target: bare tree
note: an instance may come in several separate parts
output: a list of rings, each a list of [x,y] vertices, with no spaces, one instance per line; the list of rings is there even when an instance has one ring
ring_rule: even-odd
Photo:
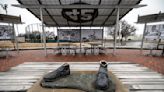
[[[126,44],[127,39],[130,35],[131,36],[135,35],[136,28],[133,26],[129,24],[125,21],[121,21],[122,26],[121,29],[121,45],[123,41],[124,38],[125,44]]]
[[[121,29],[120,27],[121,31],[120,29],[121,40],[121,44],[123,44],[123,40],[124,41],[126,45],[127,38],[130,36],[136,35],[135,34],[136,28],[133,26],[129,24],[125,21],[120,21],[121,25]],[[114,35],[115,27],[112,27],[108,28],[108,33],[107,34],[112,36],[114,39]],[[119,35],[119,32],[117,32],[117,35]]]
[[[114,34],[115,28],[113,27],[108,27],[107,30],[107,35],[113,36],[111,37],[114,38]]]

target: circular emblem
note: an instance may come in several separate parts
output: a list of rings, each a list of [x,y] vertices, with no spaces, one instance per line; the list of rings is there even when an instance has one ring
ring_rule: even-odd
[[[81,23],[93,21],[98,15],[98,9],[63,9],[62,12],[62,16],[69,21],[76,22],[77,23]],[[91,5],[83,2],[76,2],[78,3],[74,3],[70,5],[79,5],[77,4],[82,5]]]

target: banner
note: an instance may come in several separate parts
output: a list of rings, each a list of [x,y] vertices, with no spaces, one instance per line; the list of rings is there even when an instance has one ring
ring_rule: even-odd
[[[159,29],[160,35],[160,39],[164,39],[164,24],[160,25],[160,31]]]
[[[101,29],[82,29],[82,34],[81,38],[82,36],[82,41],[85,42],[97,40],[99,40],[103,38],[103,30]]]
[[[58,33],[59,41],[68,42],[79,42],[80,40],[80,33],[79,29],[58,29]]]
[[[101,29],[81,29],[81,36],[80,33],[80,29],[58,29],[58,33],[59,41],[70,42],[79,42],[80,40],[80,36],[82,40],[82,42],[87,42],[97,40],[99,40],[103,38],[103,30]]]
[[[160,35],[161,37],[164,32],[164,24],[161,25],[147,25],[145,35],[145,39],[148,39],[153,40],[151,39],[156,40],[161,38]]]
[[[0,25],[0,40],[5,40],[14,39],[14,34],[12,26],[4,25]]]

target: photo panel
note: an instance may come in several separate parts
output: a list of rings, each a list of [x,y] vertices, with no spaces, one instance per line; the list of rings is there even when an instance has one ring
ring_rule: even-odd
[[[82,41],[85,42],[93,41],[97,40],[101,40],[103,37],[103,30],[101,29],[82,29],[82,34],[81,38],[82,36]]]
[[[80,30],[78,29],[58,29],[58,31],[59,41],[64,42],[79,42],[80,40]]]
[[[80,42],[80,36],[82,40],[82,42],[88,42],[98,40],[102,40],[103,36],[103,30],[101,29],[81,29],[81,33],[80,34],[80,29],[58,29],[58,31],[59,41],[62,42],[62,41],[65,42]]]
[[[146,30],[146,31],[145,35],[148,36],[158,36],[159,34],[160,29],[160,25],[147,25]]]
[[[14,39],[14,32],[12,26],[4,25],[0,25],[0,40],[7,40]]]

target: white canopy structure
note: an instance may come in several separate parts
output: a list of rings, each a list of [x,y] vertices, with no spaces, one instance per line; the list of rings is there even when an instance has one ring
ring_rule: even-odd
[[[1,40],[12,40],[13,39],[16,44],[17,53],[19,51],[18,47],[18,43],[15,30],[14,25],[14,24],[22,24],[21,17],[19,16],[15,16],[3,14],[0,14],[0,23],[5,23],[12,24],[12,26],[6,26],[7,27],[9,28],[12,27],[11,29],[13,29],[8,31],[12,31],[11,34],[8,34],[10,37],[12,34],[13,37],[6,38],[6,35],[4,39],[3,38],[2,36],[2,39],[0,39]],[[0,30],[0,31],[4,31],[7,29],[3,30]],[[7,34],[7,32],[5,33]],[[18,25],[16,25],[16,26],[17,26]],[[14,46],[15,48],[15,45]],[[6,51],[7,51],[7,50],[6,49]],[[5,26],[4,26],[4,27],[5,27]]]
[[[145,6],[146,5],[137,5],[139,4],[141,0],[16,0],[22,5],[12,5],[18,7],[25,8],[33,14],[42,21],[42,25],[45,24],[46,26],[65,27],[107,27],[111,26],[116,25],[115,37],[114,46],[114,52],[115,54],[116,44],[116,38],[117,34],[116,34],[119,29],[119,20],[122,18],[129,12],[134,8],[137,8]],[[45,49],[46,51],[46,45],[45,34],[44,37],[44,41],[43,39]],[[44,27],[42,27],[43,33],[44,35]]]
[[[147,28],[147,24],[149,23],[160,22],[164,21],[164,13],[159,12],[158,14],[153,14],[141,16],[138,16],[138,20],[137,23],[140,24],[145,24],[144,28],[142,41],[141,46],[141,52],[142,54],[143,46],[144,41]],[[160,38],[158,38],[158,36],[153,37],[153,36],[147,39],[160,39],[158,40],[160,41],[163,37],[163,33]],[[160,42],[156,43],[159,44],[159,43]],[[158,48],[158,45],[157,46]]]

